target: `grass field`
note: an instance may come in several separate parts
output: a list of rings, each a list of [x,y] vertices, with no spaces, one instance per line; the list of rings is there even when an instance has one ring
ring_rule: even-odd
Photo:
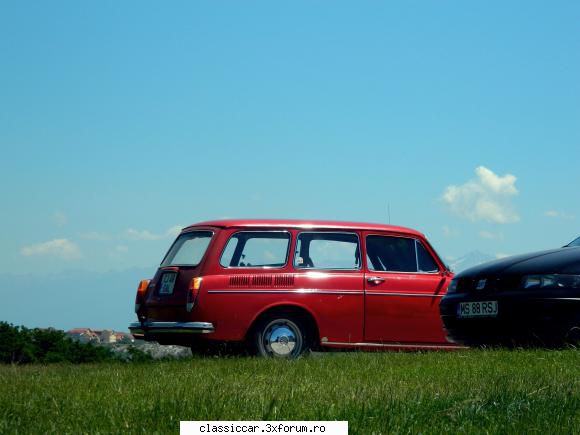
[[[580,350],[569,349],[560,351],[534,350],[477,350],[443,353],[356,353],[326,354],[293,361],[266,360],[250,358],[196,358],[189,360],[135,364],[69,365],[0,367],[0,433],[179,433],[179,420],[349,420],[350,434],[395,433],[522,433],[565,434],[580,433]]]

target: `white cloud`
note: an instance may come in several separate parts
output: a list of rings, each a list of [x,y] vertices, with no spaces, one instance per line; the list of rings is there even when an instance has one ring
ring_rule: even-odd
[[[138,230],[131,228],[125,232],[126,237],[131,240],[140,240],[149,241],[158,240],[162,238],[160,235],[151,232],[147,230]]]
[[[480,165],[475,171],[476,179],[470,180],[464,184],[459,186],[452,185],[447,187],[442,196],[443,201],[450,209],[454,213],[473,222],[478,221],[485,221],[500,224],[505,224],[519,221],[519,217],[512,203],[513,196],[517,195],[518,191],[515,185],[517,178],[510,174],[499,176],[489,169]]]
[[[139,241],[152,241],[159,240],[165,238],[174,238],[180,233],[184,226],[180,225],[174,225],[166,230],[165,232],[160,234],[154,233],[148,230],[138,230],[131,228],[126,231],[124,235],[126,239]]]
[[[67,224],[68,223],[68,219],[66,215],[62,212],[58,211],[52,215],[52,219],[55,224],[59,226],[63,226]]]
[[[500,259],[505,258],[510,256],[512,254],[500,253],[496,253],[495,255],[496,259]]]
[[[169,237],[174,238],[178,236],[176,235],[179,235],[184,226],[180,225],[174,225],[166,231],[166,235]]]
[[[549,210],[543,214],[547,217],[553,218],[568,219],[575,219],[574,215],[559,211],[553,210]]]
[[[80,250],[76,244],[66,239],[57,239],[45,242],[22,247],[21,250],[21,254],[26,257],[35,256],[45,256],[43,255],[57,256],[69,260],[79,258],[81,254]]]

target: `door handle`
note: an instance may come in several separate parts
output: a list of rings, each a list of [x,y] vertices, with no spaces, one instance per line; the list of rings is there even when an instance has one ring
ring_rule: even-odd
[[[385,278],[374,276],[376,277],[367,277],[367,282],[377,285],[385,281]]]

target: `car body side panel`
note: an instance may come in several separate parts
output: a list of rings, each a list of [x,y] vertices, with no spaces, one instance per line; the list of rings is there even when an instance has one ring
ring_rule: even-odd
[[[269,309],[287,306],[300,307],[312,315],[316,322],[320,335],[330,341],[341,341],[354,342],[362,340],[363,318],[364,314],[363,271],[312,271],[293,268],[293,256],[291,251],[285,267],[268,269],[260,268],[225,268],[218,264],[221,252],[213,252],[209,261],[210,267],[205,271],[198,305],[192,313],[191,320],[213,322],[216,332],[207,335],[207,339],[234,341],[243,339],[256,318]],[[219,241],[221,246],[225,245],[227,238],[237,230],[224,230]],[[291,230],[292,247],[298,230]]]

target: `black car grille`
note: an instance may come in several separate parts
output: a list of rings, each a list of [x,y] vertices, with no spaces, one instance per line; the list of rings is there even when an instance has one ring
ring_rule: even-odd
[[[521,276],[506,276],[504,277],[489,277],[467,278],[461,278],[458,282],[457,292],[461,293],[480,292],[492,292],[516,290],[520,288]],[[481,289],[481,281],[485,279],[485,285]]]

